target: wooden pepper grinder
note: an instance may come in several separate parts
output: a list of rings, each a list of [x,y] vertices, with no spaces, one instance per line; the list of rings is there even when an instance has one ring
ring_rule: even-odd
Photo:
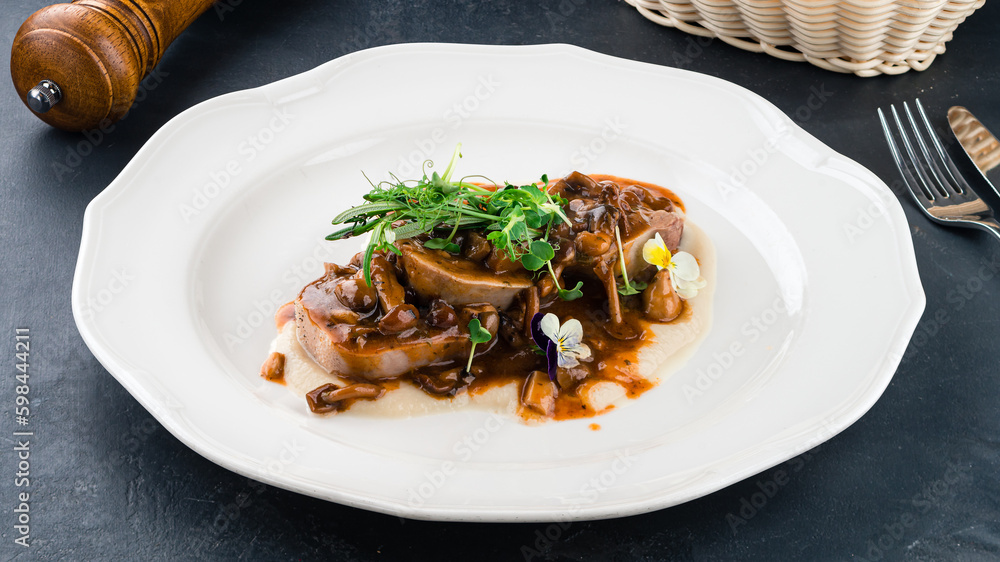
[[[71,3],[48,6],[30,16],[15,35],[11,55],[11,73],[15,87],[22,100],[40,119],[57,128],[73,131],[81,131],[109,125],[124,116],[133,104],[141,81],[158,62],[166,49],[181,32],[213,4],[213,0],[76,0]]]

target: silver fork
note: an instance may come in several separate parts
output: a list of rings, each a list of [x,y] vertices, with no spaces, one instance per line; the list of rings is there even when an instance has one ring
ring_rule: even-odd
[[[893,104],[890,108],[900,139],[905,150],[901,151],[893,136],[891,129],[881,108],[877,109],[880,121],[895,162],[912,197],[931,219],[945,225],[985,229],[1000,239],[1000,226],[989,207],[973,190],[963,178],[932,127],[920,101],[916,99],[915,104],[923,126],[923,133],[908,105],[904,102],[903,107],[909,126],[909,131]],[[933,146],[933,152],[928,146],[924,136],[929,138]],[[910,135],[915,139],[918,150],[914,150]]]

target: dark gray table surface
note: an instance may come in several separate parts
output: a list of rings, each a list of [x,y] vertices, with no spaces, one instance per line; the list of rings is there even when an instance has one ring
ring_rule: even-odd
[[[1000,559],[1000,374],[998,360],[1000,243],[983,232],[941,229],[922,216],[903,192],[875,119],[875,108],[919,96],[942,128],[947,107],[965,104],[995,130],[1000,129],[1000,33],[1000,3],[990,2],[960,27],[945,53],[927,71],[867,79],[828,72],[807,64],[786,62],[657,26],[618,0],[566,0],[463,2],[453,0],[284,2],[226,0],[194,23],[167,52],[158,68],[160,81],[113,132],[95,141],[84,157],[72,158],[84,137],[47,128],[20,103],[9,80],[0,80],[0,267],[0,327],[5,333],[0,398],[0,560],[519,560],[800,560],[969,560]],[[708,496],[669,509],[623,519],[565,524],[469,524],[410,521],[341,506],[260,484],[216,466],[174,439],[93,357],[78,334],[71,312],[70,293],[86,204],[114,179],[148,138],[170,118],[204,99],[288,77],[350,52],[377,45],[418,41],[469,42],[492,44],[570,43],[619,57],[684,68],[724,78],[766,97],[830,147],[861,163],[892,186],[908,218],[927,301],[926,313],[892,382],[875,406],[854,425],[810,452]],[[14,330],[20,326],[31,329],[31,547],[16,546],[16,488]],[[46,1],[8,0],[0,20],[4,57],[20,24]],[[827,98],[819,106],[809,99],[819,91]]]

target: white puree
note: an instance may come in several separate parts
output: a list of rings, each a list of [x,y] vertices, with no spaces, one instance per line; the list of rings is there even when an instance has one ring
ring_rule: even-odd
[[[697,258],[707,285],[696,297],[687,301],[691,316],[669,324],[653,324],[652,329],[656,337],[655,343],[641,348],[639,354],[639,374],[654,383],[662,380],[680,368],[693,354],[710,329],[716,273],[715,248],[704,232],[686,221],[680,247]],[[370,415],[384,417],[406,417],[441,413],[460,408],[471,408],[510,415],[523,422],[518,413],[520,385],[513,383],[489,389],[485,392],[471,397],[466,392],[449,399],[433,398],[409,382],[401,381],[399,388],[388,392],[376,401],[360,400],[355,402],[348,411],[353,415]],[[299,344],[295,335],[295,321],[288,321],[271,345],[270,351],[283,353],[285,357],[284,380],[289,389],[304,399],[307,393],[326,383],[350,384],[343,379],[327,372],[315,363],[309,355]],[[613,405],[617,406],[627,400],[624,388],[615,383],[602,381],[585,390],[583,399],[596,411],[600,412]]]

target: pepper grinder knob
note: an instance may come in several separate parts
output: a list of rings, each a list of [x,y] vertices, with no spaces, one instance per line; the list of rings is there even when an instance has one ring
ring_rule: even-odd
[[[48,111],[62,99],[62,93],[60,88],[55,82],[48,80],[42,80],[39,84],[32,88],[27,94],[26,101],[30,109],[37,113],[44,113]]]
[[[14,38],[10,59],[11,77],[19,97],[39,119],[57,128],[72,131],[84,131],[105,126],[124,117],[133,105],[143,79],[159,61],[170,43],[201,14],[213,5],[213,0],[75,0],[70,3],[59,3],[44,7],[33,14],[23,23]]]

